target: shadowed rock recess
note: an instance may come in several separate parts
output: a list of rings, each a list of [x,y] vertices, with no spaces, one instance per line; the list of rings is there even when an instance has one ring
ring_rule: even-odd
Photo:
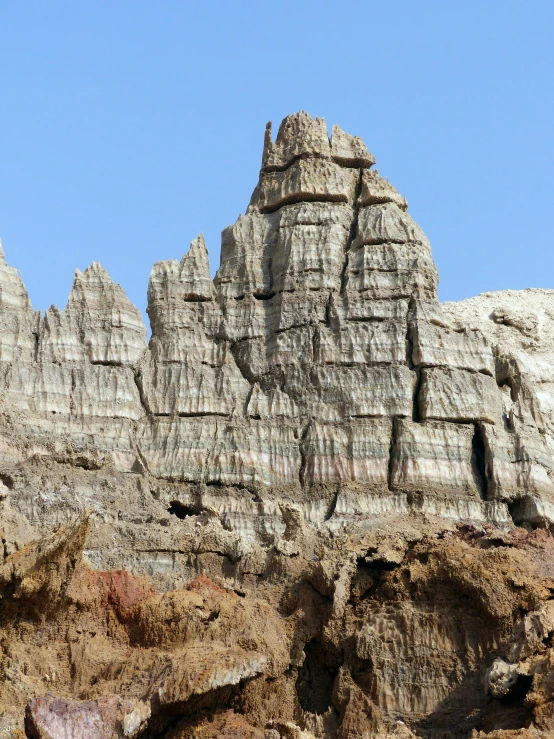
[[[156,262],[148,286],[149,343],[140,313],[97,262],[77,274],[65,310],[52,307],[43,315],[33,310],[20,276],[0,255],[0,736],[36,739],[111,739],[115,737],[179,739],[362,739],[552,737],[554,722],[554,290],[489,293],[460,303],[438,303],[438,276],[427,237],[408,213],[407,200],[373,168],[375,160],[361,140],[334,126],[329,140],[325,121],[302,112],[285,118],[274,141],[268,124],[259,179],[245,214],[223,231],[220,268],[212,282],[203,236],[196,238],[182,259]]]

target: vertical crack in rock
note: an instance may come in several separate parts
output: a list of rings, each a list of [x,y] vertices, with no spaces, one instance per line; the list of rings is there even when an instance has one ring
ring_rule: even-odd
[[[406,332],[406,361],[408,366],[412,371],[415,367],[413,359],[414,345],[412,333],[412,321],[415,315],[415,301],[413,297],[409,299],[406,321],[407,321]]]
[[[387,487],[390,492],[394,489],[392,484],[394,461],[395,449],[397,438],[397,419],[393,417],[392,421],[390,441],[389,446],[388,463],[387,468]]]
[[[346,288],[346,276],[348,267],[349,255],[352,244],[356,236],[358,228],[359,213],[360,207],[358,201],[362,191],[363,175],[363,169],[360,169],[355,191],[353,203],[353,217],[347,242],[345,246],[343,268],[341,274],[341,281],[340,294],[343,296]]]
[[[33,339],[33,351],[32,358],[35,363],[38,360],[40,336],[38,331],[32,333]]]
[[[332,518],[336,508],[338,500],[339,492],[335,492],[330,503],[328,508],[325,514],[324,521],[328,521]]]
[[[414,388],[412,403],[412,420],[417,423],[421,422],[420,403],[420,395],[422,384],[422,380],[423,378],[421,369],[417,368],[415,369],[416,377],[416,382]]]
[[[246,339],[241,342],[240,341],[230,342],[229,349],[237,367],[243,378],[252,386],[255,384],[258,379],[254,374],[250,366],[244,357],[240,350],[240,344],[247,340]]]
[[[299,482],[301,487],[304,487],[306,471],[307,461],[307,456],[305,446],[306,441],[310,429],[311,421],[306,424],[301,433],[298,446],[301,459],[301,462],[299,472]]]
[[[481,424],[475,424],[472,440],[472,463],[474,470],[474,477],[482,500],[488,500],[488,482],[486,464],[486,453]]]
[[[140,369],[135,369],[134,374],[134,379],[137,389],[141,405],[143,407],[144,411],[147,416],[151,416],[153,415],[149,406],[147,396],[145,392],[142,374]]]

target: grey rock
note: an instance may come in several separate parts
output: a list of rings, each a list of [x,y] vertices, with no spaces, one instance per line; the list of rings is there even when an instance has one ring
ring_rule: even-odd
[[[343,167],[329,159],[309,158],[307,159],[298,159],[284,171],[266,172],[262,171],[259,182],[251,198],[248,213],[258,212],[271,213],[283,206],[303,201],[317,201],[354,204],[356,187],[359,175],[357,170]]]
[[[495,381],[492,377],[478,373],[455,369],[427,368],[422,370],[422,380],[419,398],[419,410],[423,420],[429,419],[460,422],[483,421],[494,424],[502,420],[502,404],[501,393]]]
[[[398,419],[395,423],[395,438],[392,451],[391,486],[393,490],[407,492],[435,493],[445,497],[460,496],[468,496],[479,498],[482,492],[473,451],[473,437],[476,431],[472,425],[427,421],[419,424],[407,419]]]

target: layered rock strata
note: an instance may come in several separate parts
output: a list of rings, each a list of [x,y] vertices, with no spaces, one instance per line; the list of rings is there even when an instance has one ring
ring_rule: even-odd
[[[554,330],[554,291],[493,294],[452,305],[437,302],[438,275],[426,236],[410,216],[406,199],[377,172],[364,142],[334,126],[329,139],[325,121],[300,112],[283,120],[275,140],[267,128],[259,180],[245,214],[222,232],[221,264],[213,281],[202,235],[181,259],[155,263],[148,288],[149,342],[141,314],[97,262],[76,275],[66,308],[34,312],[19,274],[0,256],[0,518],[10,609],[4,638],[32,646],[47,641],[65,617],[73,625],[58,647],[72,658],[43,657],[80,680],[49,679],[40,691],[41,666],[30,660],[31,680],[6,657],[3,704],[16,707],[3,724],[21,728],[22,704],[33,698],[26,711],[28,737],[57,737],[81,723],[92,736],[208,736],[229,726],[230,736],[302,737],[413,736],[406,723],[423,736],[462,736],[496,727],[485,696],[501,701],[541,668],[543,651],[537,647],[531,667],[507,653],[518,638],[516,609],[536,610],[547,597],[551,545],[541,544],[548,560],[541,572],[532,554],[524,577],[542,580],[522,603],[511,591],[501,597],[514,606],[511,617],[500,602],[473,616],[455,599],[458,586],[469,596],[507,586],[506,550],[535,545],[506,533],[515,525],[550,529],[554,524],[554,394],[551,347]],[[276,627],[270,645],[234,617],[223,642],[206,647],[210,627],[198,626],[188,589],[203,571],[225,588],[217,597],[242,614],[239,595]],[[114,568],[152,591],[138,599],[153,604],[115,615],[101,645],[107,656],[98,666],[82,640],[81,612],[98,614],[123,596],[107,588],[91,605],[80,591],[82,579],[114,578]],[[80,542],[53,591],[36,574],[59,560],[55,543],[33,561],[34,542],[62,525],[61,549],[76,536]],[[462,577],[463,566],[446,562],[441,542],[455,535],[475,561],[476,591]],[[535,719],[520,706],[505,727],[518,729]],[[34,591],[45,593],[49,612],[37,617]],[[20,619],[40,619],[43,631],[20,631]],[[271,680],[286,709],[271,708]],[[223,607],[218,601],[205,619],[217,621]],[[404,584],[399,573],[422,579],[421,586]],[[27,575],[19,572],[27,555],[33,560]],[[445,598],[431,591],[449,582]],[[443,664],[436,654],[439,644],[448,656]],[[74,523],[85,514],[89,527]],[[488,689],[480,688],[489,667]]]
[[[325,122],[302,113],[284,119],[274,142],[267,130],[259,181],[245,215],[223,232],[220,267],[212,283],[205,244],[200,236],[181,260],[155,263],[147,294],[152,333],[148,348],[140,315],[97,263],[77,275],[66,309],[34,314],[20,279],[7,265],[2,267],[2,344],[3,410],[11,432],[3,437],[2,466],[18,465],[37,454],[63,459],[79,456],[100,468],[110,463],[119,471],[179,484],[177,502],[199,510],[208,505],[216,509],[231,529],[265,541],[285,530],[277,500],[294,500],[313,523],[342,526],[357,516],[368,525],[387,511],[422,511],[452,519],[509,522],[507,505],[519,500],[549,517],[551,502],[550,406],[543,413],[535,389],[528,381],[518,398],[507,398],[506,388],[521,382],[521,362],[477,327],[451,325],[436,297],[438,276],[427,237],[407,213],[407,201],[371,167],[375,161],[361,140],[335,128],[329,140]]]

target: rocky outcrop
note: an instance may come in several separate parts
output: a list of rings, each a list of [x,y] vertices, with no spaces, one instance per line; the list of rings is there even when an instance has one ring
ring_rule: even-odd
[[[184,588],[156,593],[156,579],[136,577],[122,570],[94,571],[79,557],[91,522],[84,519],[7,557],[0,573],[2,662],[1,702],[3,736],[21,736],[23,713],[25,736],[35,739],[129,737],[267,737],[389,737],[550,736],[552,724],[553,634],[554,543],[548,532],[471,527],[416,527],[349,535],[318,531],[288,510],[288,532],[269,555],[264,577],[253,588],[246,575],[237,593],[200,574]]]
[[[275,140],[267,128],[259,180],[245,214],[222,233],[221,264],[212,281],[204,238],[198,236],[182,259],[155,263],[148,287],[149,342],[141,314],[98,263],[77,272],[66,308],[34,312],[20,277],[0,253],[0,520],[3,549],[3,642],[0,736],[24,730],[32,737],[83,736],[244,737],[470,737],[472,730],[550,730],[550,585],[554,563],[549,532],[554,526],[554,388],[551,373],[554,291],[492,293],[453,305],[437,302],[438,276],[427,237],[410,216],[406,199],[373,168],[375,160],[361,140],[334,126],[329,139],[325,121],[300,112],[283,120]]]

